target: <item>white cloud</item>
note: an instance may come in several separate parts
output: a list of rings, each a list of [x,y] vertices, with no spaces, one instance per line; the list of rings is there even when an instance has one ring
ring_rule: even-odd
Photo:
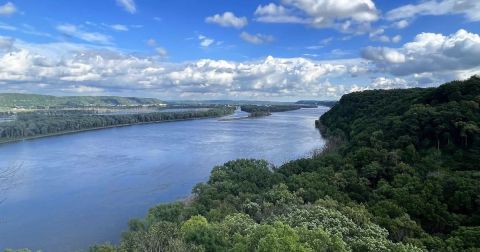
[[[472,73],[479,70],[480,62],[480,35],[460,30],[453,34],[447,35],[431,33],[422,33],[417,35],[412,42],[407,43],[399,48],[390,48],[368,47],[363,51],[363,57],[371,61],[380,69],[387,71],[396,75],[407,75],[429,73],[434,73],[453,76],[454,75],[458,76],[459,72],[468,73]]]
[[[67,88],[62,89],[62,91],[67,92],[79,93],[86,94],[84,93],[93,94],[101,93],[105,90],[104,89],[96,87],[89,86],[83,85],[74,85]]]
[[[336,97],[349,90],[348,86],[331,84],[333,79],[352,75],[361,70],[361,60],[321,62],[301,58],[275,58],[270,56],[260,60],[242,62],[205,59],[183,63],[168,63],[155,60],[155,57],[143,57],[130,55],[103,47],[65,43],[43,44],[30,44],[20,41],[14,41],[12,50],[3,53],[0,49],[0,82],[7,83],[9,87],[36,92],[49,92],[61,90],[72,93],[82,92],[91,93],[126,92],[132,94],[139,91],[150,94],[157,92],[171,98],[201,94],[205,97],[297,97],[301,96]],[[159,51],[160,55],[167,52]]]
[[[378,62],[384,62],[390,64],[394,64],[403,63],[407,60],[406,59],[405,55],[398,51],[394,49],[382,47],[368,47],[363,50],[362,55],[365,59],[367,59]]]
[[[256,20],[260,22],[271,23],[301,23],[305,24],[309,22],[301,17],[294,15],[292,10],[288,9],[283,6],[274,4],[275,3],[270,3],[264,6],[260,5],[257,8],[254,14],[257,16]]]
[[[446,15],[459,14],[464,15],[467,20],[472,21],[480,21],[480,1],[474,0],[430,0],[428,1],[424,1],[416,5],[410,4],[402,6],[387,12],[386,17],[389,20],[395,20],[410,19],[414,18],[418,16],[431,15]]]
[[[81,28],[71,24],[62,24],[64,25],[59,25],[55,28],[59,31],[68,36],[74,37],[91,43],[110,44],[112,44],[112,38],[109,36],[101,33],[93,32],[89,32],[85,31]]]
[[[384,33],[384,29],[380,28],[380,29],[375,30],[369,33],[370,40],[371,39],[375,41],[386,42],[390,42],[390,37],[386,36]]]
[[[392,37],[389,36],[384,34],[385,30],[382,28],[378,28],[380,29],[372,30],[369,34],[370,40],[382,42],[386,43],[391,42],[397,43],[400,42],[401,38],[403,38],[399,35],[396,35]]]
[[[210,46],[211,45],[215,42],[215,40],[211,38],[209,38],[203,35],[200,35],[197,37],[200,42],[200,46],[205,47],[205,48]]]
[[[16,6],[13,3],[9,2],[8,2],[3,5],[0,5],[0,16],[8,16],[13,14],[18,11],[17,10]]]
[[[371,0],[282,0],[282,5],[277,5],[273,3],[263,6],[259,5],[254,13],[257,17],[256,21],[274,23],[302,23],[310,25],[317,28],[333,28],[345,32],[362,33],[369,29],[370,23],[379,20],[379,13],[373,1]]]
[[[392,42],[397,43],[399,43],[402,39],[401,35],[397,35],[391,38]]]
[[[118,24],[113,24],[115,25],[111,25],[110,27],[115,30],[118,31],[128,31],[129,29],[126,25]]]
[[[117,4],[124,8],[125,10],[126,11],[132,14],[136,13],[137,9],[136,10],[136,5],[134,0],[116,0]]]
[[[270,56],[262,59],[247,61],[234,61],[203,59],[194,61],[173,63],[162,61],[169,53],[156,42],[150,45],[156,53],[149,56],[143,56],[126,53],[117,49],[100,45],[65,43],[33,44],[0,36],[0,82],[3,90],[24,90],[29,92],[54,93],[60,90],[66,93],[82,92],[87,93],[146,95],[174,98],[185,97],[201,97],[282,98],[294,99],[301,98],[337,98],[346,92],[379,88],[386,89],[437,84],[457,78],[462,78],[480,72],[480,36],[461,30],[454,34],[446,36],[439,34],[419,34],[412,42],[406,43],[398,48],[386,48],[372,47],[364,50],[364,59],[318,60],[302,58],[279,58]],[[319,59],[321,55],[312,55],[307,56]],[[200,40],[207,40],[207,37],[200,35]],[[331,51],[340,55],[343,51]]]
[[[245,17],[239,17],[235,16],[235,14],[231,12],[225,12],[222,14],[216,14],[213,16],[207,17],[204,22],[210,23],[214,23],[224,27],[233,27],[239,29],[245,27],[248,23],[247,18]]]
[[[250,34],[246,32],[242,32],[240,35],[240,37],[245,41],[254,44],[260,44],[269,43],[274,41],[274,37],[270,35],[266,35],[258,33],[256,34]]]
[[[407,20],[403,19],[401,20],[400,20],[394,23],[394,27],[398,29],[402,29],[406,28],[409,24],[409,22]]]
[[[377,77],[379,78],[375,78],[369,86],[368,88],[371,89],[388,89],[405,88],[409,88],[408,82],[404,79],[396,77],[395,78]]]

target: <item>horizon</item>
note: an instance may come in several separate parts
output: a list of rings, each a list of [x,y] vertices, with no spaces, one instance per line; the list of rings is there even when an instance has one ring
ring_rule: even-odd
[[[94,95],[99,96],[152,97],[164,100],[236,100],[267,100],[283,102],[305,99],[324,100],[337,100],[344,94],[361,90],[419,87],[434,87],[452,80],[465,79],[480,72],[480,2],[451,0],[432,1],[406,0],[391,2],[375,0],[335,1],[327,0],[278,0],[250,2],[196,1],[191,0],[155,2],[136,0],[82,1],[76,0],[61,3],[51,0],[28,3],[16,0],[0,1],[0,92],[30,93],[60,96]]]
[[[326,100],[318,99],[314,100],[308,99],[302,99],[286,101],[272,100],[260,100],[238,99],[169,99],[171,98],[161,99],[156,97],[146,96],[128,96],[106,95],[99,95],[77,94],[53,95],[49,94],[29,93],[18,93],[0,92],[0,94],[11,94],[34,95],[48,96],[59,97],[113,97],[132,98],[136,98],[157,99],[166,102],[177,102],[188,101],[192,102],[193,101],[197,102],[208,101],[233,101],[262,102],[268,102],[289,103],[293,103],[299,101],[337,101],[340,99],[334,100]]]

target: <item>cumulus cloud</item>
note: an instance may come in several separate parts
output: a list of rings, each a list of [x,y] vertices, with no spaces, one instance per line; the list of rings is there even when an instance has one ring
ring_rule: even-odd
[[[233,27],[239,29],[245,27],[248,23],[247,18],[245,17],[239,17],[235,16],[235,14],[231,12],[225,12],[222,14],[216,14],[213,16],[207,17],[204,22],[217,24],[224,27]]]
[[[377,62],[383,62],[389,64],[395,64],[404,63],[406,59],[405,55],[395,49],[382,47],[366,47],[362,52],[362,56],[366,59],[368,59]]]
[[[240,37],[245,41],[254,44],[260,44],[269,43],[274,41],[274,37],[270,35],[260,34],[261,33],[254,34],[250,34],[246,32],[242,32],[240,35]]]
[[[371,23],[379,20],[379,13],[373,1],[371,0],[281,0],[281,6],[273,3],[263,6],[261,5],[257,7],[255,14],[257,17],[256,21],[274,23],[301,23],[310,25],[317,28],[332,28],[337,29],[343,32],[365,32],[369,27]]]
[[[480,36],[462,29],[453,34],[447,35],[431,33],[422,33],[417,35],[413,41],[405,44],[399,48],[373,47],[368,47],[363,50],[362,56],[366,59],[371,60],[378,68],[383,69],[396,75],[406,75],[428,73],[451,73],[453,74],[460,71],[465,72],[477,72],[480,65]]]
[[[65,35],[72,37],[92,43],[107,44],[112,44],[112,38],[109,36],[101,33],[84,31],[82,28],[72,24],[64,24],[62,25],[58,25],[56,28],[57,30]]]
[[[388,20],[399,20],[410,19],[414,18],[418,16],[431,15],[440,15],[457,14],[464,15],[467,20],[472,21],[480,21],[480,1],[472,0],[431,0],[425,1],[415,5],[411,4],[405,5],[394,9],[390,11],[385,15]]]
[[[407,88],[411,87],[408,82],[404,79],[396,77],[395,78],[377,77],[379,78],[375,78],[369,86],[368,88],[371,89],[392,89],[403,88]]]
[[[301,23],[305,24],[309,22],[302,17],[294,15],[293,10],[288,9],[283,6],[274,4],[275,3],[270,3],[264,6],[260,5],[258,6],[254,14],[257,16],[256,20],[260,22],[271,23]]]
[[[363,52],[364,59],[318,60],[302,58],[279,58],[270,56],[265,58],[245,61],[234,61],[203,59],[194,61],[173,63],[163,61],[162,57],[167,56],[167,51],[153,39],[146,41],[156,55],[146,56],[131,54],[104,45],[69,43],[35,44],[0,36],[0,80],[3,89],[49,93],[61,90],[67,93],[91,93],[116,94],[127,93],[131,95],[140,94],[172,98],[187,97],[196,98],[200,95],[204,97],[274,98],[279,97],[292,99],[301,98],[337,98],[344,93],[368,89],[385,89],[418,86],[427,86],[440,83],[457,78],[464,78],[480,72],[480,36],[460,29],[454,34],[448,35],[425,33],[417,35],[415,39],[397,48],[381,47],[368,47]],[[204,36],[200,35],[199,41],[209,40]]]
[[[3,5],[0,5],[0,16],[8,16],[13,14],[18,11],[17,10],[16,6],[13,3],[9,2],[8,2]]]
[[[124,10],[132,14],[135,14],[137,10],[136,8],[136,4],[135,4],[134,0],[116,0],[117,4],[123,8],[124,8]]]
[[[302,58],[277,58],[270,56],[260,60],[238,62],[234,61],[204,59],[191,62],[177,63],[169,63],[158,61],[153,57],[144,57],[131,55],[103,47],[65,43],[45,44],[30,44],[20,41],[14,41],[9,52],[0,51],[0,82],[9,83],[10,87],[16,86],[31,92],[48,92],[48,90],[60,90],[73,93],[81,92],[96,93],[115,91],[124,91],[133,94],[137,92],[152,93],[156,92],[173,98],[181,96],[197,96],[202,93],[202,97],[297,97],[302,96],[337,97],[350,90],[350,87],[332,82],[336,78],[353,75],[361,70],[361,60],[329,62],[315,61]]]

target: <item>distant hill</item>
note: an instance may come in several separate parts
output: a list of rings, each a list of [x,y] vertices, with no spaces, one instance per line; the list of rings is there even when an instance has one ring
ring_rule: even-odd
[[[294,104],[307,105],[317,105],[321,106],[332,107],[338,103],[338,101],[328,101],[310,100],[301,100],[299,101],[298,101]]]
[[[145,105],[164,104],[166,103],[158,99],[152,98],[119,97],[117,96],[57,96],[31,94],[9,93],[0,93],[0,107],[6,107],[10,108],[15,107],[29,108],[48,107],[79,107],[102,106],[134,106]]]

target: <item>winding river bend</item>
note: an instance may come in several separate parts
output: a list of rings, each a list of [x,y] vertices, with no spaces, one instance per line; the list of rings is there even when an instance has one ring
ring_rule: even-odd
[[[85,132],[0,145],[0,167],[9,167],[7,177],[0,181],[0,249],[28,247],[45,251],[69,251],[86,249],[89,245],[106,241],[117,242],[129,219],[144,216],[149,208],[159,203],[172,201],[187,197],[195,184],[207,180],[211,169],[229,160],[240,158],[261,158],[278,165],[290,160],[306,156],[324,145],[324,141],[314,126],[314,121],[328,109],[321,107],[278,113],[266,117],[238,120],[228,120],[210,119],[141,125]],[[241,117],[247,114],[238,111],[230,117]]]

